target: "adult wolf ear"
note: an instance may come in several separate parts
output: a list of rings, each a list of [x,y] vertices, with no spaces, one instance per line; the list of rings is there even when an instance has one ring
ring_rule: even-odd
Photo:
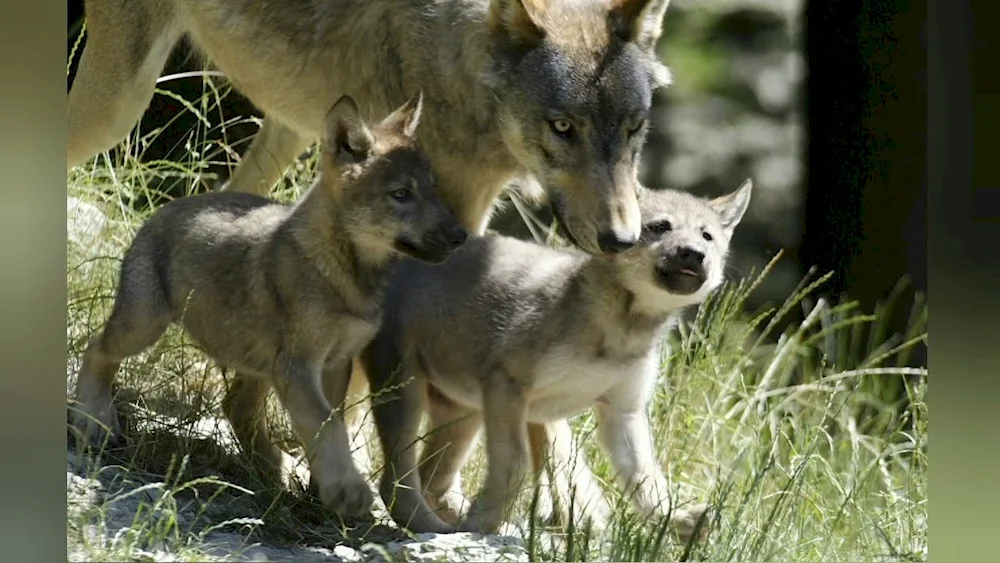
[[[547,8],[545,0],[491,0],[489,9],[488,22],[489,28],[503,36],[512,45],[526,50],[538,45],[545,38],[545,31],[541,24],[541,19]]]
[[[743,217],[749,205],[752,188],[752,183],[751,179],[746,179],[738,189],[731,193],[711,200],[707,203],[719,214],[722,224],[727,233],[731,234]]]
[[[325,121],[324,151],[338,165],[342,165],[360,163],[368,158],[374,143],[372,135],[360,113],[357,104],[350,95],[344,95],[336,101],[328,112]]]
[[[670,0],[612,0],[609,15],[609,25],[611,32],[623,41],[631,42],[650,57],[651,73],[654,89],[667,86],[672,83],[672,75],[668,68],[656,57],[655,49],[662,32],[662,22]]]
[[[649,52],[654,49],[662,31],[662,21],[670,0],[612,0],[610,11],[611,30],[622,39],[636,44],[640,49]]]
[[[379,126],[393,130],[411,139],[415,138],[415,134],[421,118],[423,97],[421,89],[412,97],[386,117]]]

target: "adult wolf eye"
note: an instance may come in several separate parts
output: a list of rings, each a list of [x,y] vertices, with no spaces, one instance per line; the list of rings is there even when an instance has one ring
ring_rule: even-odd
[[[646,123],[646,118],[638,121],[629,127],[628,132],[627,131],[629,137],[633,136],[640,131],[644,127]]]
[[[646,226],[646,229],[649,233],[657,235],[663,234],[672,230],[672,224],[668,221],[664,220],[656,223],[651,224]]]
[[[409,189],[405,188],[398,188],[390,191],[390,197],[391,197],[398,202],[402,202],[409,201],[412,197],[412,193]]]
[[[555,119],[548,122],[551,128],[557,135],[567,138],[572,135],[573,126],[567,119]]]

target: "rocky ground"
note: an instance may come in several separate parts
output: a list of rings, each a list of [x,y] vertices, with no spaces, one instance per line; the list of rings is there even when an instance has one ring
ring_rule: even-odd
[[[528,561],[528,552],[516,529],[504,530],[508,534],[487,536],[466,533],[409,535],[396,528],[385,512],[384,505],[376,501],[374,521],[354,524],[347,528],[311,517],[318,509],[286,500],[275,510],[262,510],[260,502],[249,501],[247,492],[221,486],[222,481],[206,477],[176,480],[150,474],[112,462],[95,462],[93,457],[77,456],[72,447],[68,449],[67,469],[68,557],[70,561],[106,560],[161,561],[211,560],[220,561],[332,561],[343,562],[380,561]],[[296,526],[301,521],[300,538],[288,537],[287,530]],[[224,428],[225,422],[206,420],[203,428]],[[211,468],[198,467],[198,474],[211,474]]]
[[[379,544],[369,542],[356,549],[346,544],[327,547],[303,545],[293,546],[278,546],[254,539],[253,535],[227,531],[210,531],[190,540],[185,547],[198,554],[198,560],[237,561],[311,561],[355,562],[368,561],[529,561],[522,539],[511,536],[485,536],[467,533],[449,534],[420,534],[411,539],[402,539]],[[72,460],[75,456],[70,452],[70,461],[67,465],[67,506],[70,517],[89,513],[101,514],[101,518],[85,524],[82,533],[89,544],[114,550],[118,541],[133,527],[139,514],[155,505],[163,483],[143,483],[124,478],[123,474],[110,470],[102,471],[100,478],[86,478]],[[128,559],[136,561],[184,561],[192,559],[178,552],[165,542],[154,542],[149,545],[121,549],[128,552]],[[68,540],[68,561],[93,560],[81,541]],[[182,528],[198,519],[195,510],[173,513],[177,527]]]

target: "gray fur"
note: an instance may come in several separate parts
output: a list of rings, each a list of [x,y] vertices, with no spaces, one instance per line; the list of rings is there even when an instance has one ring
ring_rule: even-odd
[[[440,175],[442,196],[469,232],[484,233],[496,197],[514,180],[529,193],[543,187],[575,242],[588,252],[613,251],[634,244],[639,224],[635,198],[637,158],[644,140],[653,91],[670,83],[670,73],[654,54],[668,0],[129,0],[87,0],[86,9],[88,38],[69,100],[68,167],[75,166],[122,139],[141,117],[172,46],[185,34],[266,116],[264,125],[230,180],[230,190],[265,194],[293,160],[318,136],[327,101],[348,93],[357,99],[366,118],[384,115],[417,89],[425,92],[425,125],[419,139]],[[568,132],[556,133],[554,122],[569,124]]]
[[[404,261],[394,274],[387,293],[382,327],[361,358],[373,390],[391,388],[374,409],[388,464],[380,489],[387,504],[393,499],[397,522],[411,519],[409,511],[426,512],[419,487],[445,519],[454,519],[462,501],[457,472],[481,421],[485,421],[488,471],[484,488],[458,526],[462,530],[495,533],[528,466],[527,425],[563,421],[592,406],[597,409],[601,440],[619,474],[621,487],[638,487],[632,500],[643,513],[664,514],[670,507],[664,478],[653,457],[645,408],[659,371],[658,343],[680,310],[700,302],[721,283],[731,235],[746,209],[751,189],[749,181],[732,194],[709,202],[679,191],[640,191],[644,233],[638,246],[617,256],[604,257],[554,249],[506,237],[474,238],[439,267]],[[412,444],[424,401],[430,407],[431,431],[417,478]],[[673,512],[679,533],[690,534],[703,506]],[[408,525],[419,528],[424,524],[414,515]]]
[[[122,359],[139,354],[158,340],[171,322],[179,324],[206,354],[236,374],[222,405],[243,447],[272,472],[281,471],[281,453],[271,443],[259,416],[268,387],[274,386],[306,451],[321,499],[336,510],[356,516],[371,509],[371,490],[352,462],[341,413],[331,410],[342,403],[353,359],[374,334],[380,321],[383,293],[390,271],[401,255],[439,263],[464,241],[466,234],[436,194],[430,162],[413,144],[412,133],[420,118],[419,94],[372,128],[361,119],[350,96],[336,102],[325,118],[326,129],[320,176],[293,207],[257,195],[238,193],[215,193],[175,200],[163,206],[140,228],[123,261],[113,311],[103,331],[93,339],[85,353],[78,379],[73,423],[83,437],[97,443],[108,429],[117,433],[118,423],[112,400],[112,384]]]

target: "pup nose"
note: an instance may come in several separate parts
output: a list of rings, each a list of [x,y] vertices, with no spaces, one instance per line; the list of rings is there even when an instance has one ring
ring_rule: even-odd
[[[678,257],[686,262],[690,262],[696,264],[701,264],[704,258],[704,253],[688,247],[684,247],[679,250]]]
[[[454,226],[446,231],[446,239],[450,245],[457,247],[462,245],[467,239],[468,234],[466,230],[460,226]]]
[[[622,238],[616,233],[611,231],[598,234],[598,244],[601,251],[605,253],[615,254],[623,252],[633,247],[638,242],[638,238],[631,236],[627,238]]]

